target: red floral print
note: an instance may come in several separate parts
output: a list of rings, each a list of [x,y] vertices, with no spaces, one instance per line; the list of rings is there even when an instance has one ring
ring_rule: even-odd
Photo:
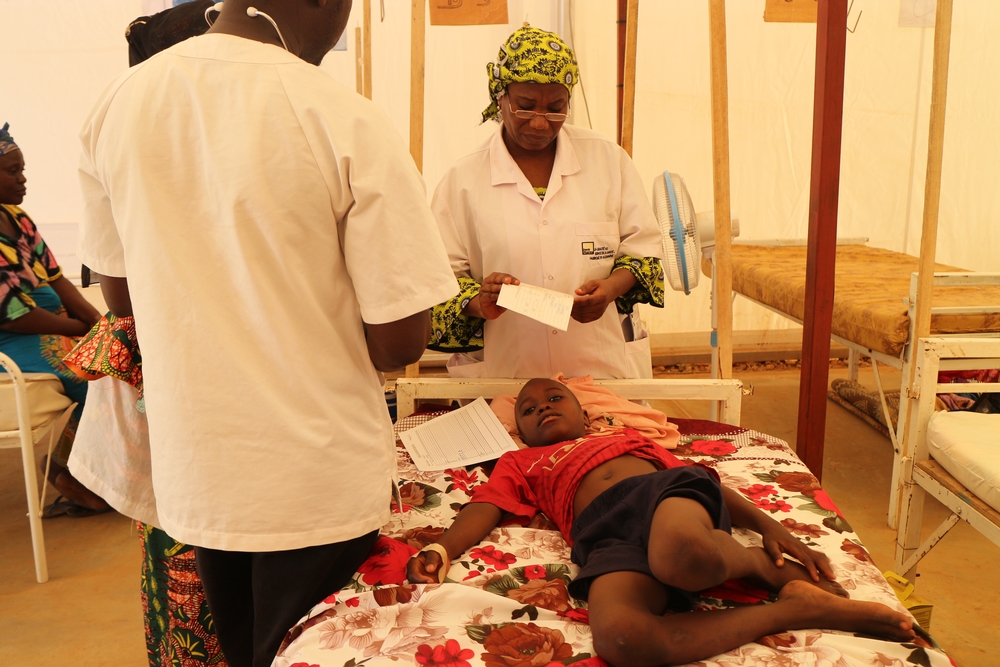
[[[404,583],[406,576],[405,570],[408,559],[418,551],[407,544],[387,537],[379,537],[366,561],[358,568],[358,572],[362,574],[361,578],[364,583],[370,585],[398,585]]]
[[[824,535],[830,534],[823,530],[817,524],[805,524],[797,521],[791,518],[785,518],[780,523],[790,532],[797,535],[804,535],[816,539]]]
[[[812,495],[816,503],[823,509],[834,512],[843,519],[843,515],[839,509],[829,496],[825,490],[820,489],[815,491],[814,491]]]
[[[420,645],[414,657],[417,663],[426,667],[472,667],[468,660],[475,656],[475,652],[470,649],[463,649],[456,639],[448,639],[445,644],[432,647],[427,644]]]
[[[546,577],[547,573],[545,567],[540,565],[529,565],[524,568],[524,577],[529,580],[542,579]]]
[[[780,499],[771,500],[767,498],[763,498],[756,500],[755,505],[760,509],[774,513],[779,511],[784,512],[790,512],[793,508],[791,505]]]
[[[713,456],[725,456],[738,450],[731,442],[723,440],[695,440],[688,445],[692,451],[703,454]]]
[[[751,499],[755,500],[775,494],[778,491],[771,485],[758,484],[759,483],[747,488],[739,488],[739,491]]]
[[[355,596],[345,601],[345,605],[349,607],[358,607],[360,603],[359,597]]]
[[[488,545],[481,548],[474,548],[470,553],[470,557],[474,560],[480,560],[489,565],[494,566],[497,570],[508,569],[510,565],[516,562],[516,557],[512,554],[503,552],[498,550],[492,545]]]
[[[478,471],[469,472],[463,468],[447,469],[443,472],[450,478],[455,489],[468,493],[471,487],[478,483]]]

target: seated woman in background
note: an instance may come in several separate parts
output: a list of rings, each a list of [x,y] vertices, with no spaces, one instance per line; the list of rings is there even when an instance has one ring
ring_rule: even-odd
[[[25,163],[23,155],[8,131],[8,123],[0,131],[0,351],[11,357],[23,372],[56,374],[61,380],[66,394],[79,404],[54,451],[49,472],[49,480],[63,496],[45,510],[45,516],[65,515],[86,516],[111,509],[102,499],[75,480],[66,466],[76,429],[86,396],[87,384],[66,368],[61,359],[76,343],[73,337],[85,335],[100,318],[99,313],[63,275],[58,263],[28,215],[19,207],[26,193]]]

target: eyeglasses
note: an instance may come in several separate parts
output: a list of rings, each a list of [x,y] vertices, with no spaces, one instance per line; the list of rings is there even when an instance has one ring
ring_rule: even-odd
[[[553,113],[549,112],[545,113],[531,110],[515,109],[512,106],[509,97],[505,96],[509,108],[516,117],[525,120],[531,120],[538,116],[542,116],[548,121],[553,123],[565,121],[568,117],[568,113]]]

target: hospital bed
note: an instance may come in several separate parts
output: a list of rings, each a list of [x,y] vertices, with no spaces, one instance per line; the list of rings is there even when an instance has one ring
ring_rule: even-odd
[[[403,511],[394,510],[372,554],[348,585],[319,603],[290,631],[274,663],[275,667],[311,666],[334,667],[443,664],[500,667],[540,667],[554,662],[589,667],[605,664],[594,653],[585,605],[569,597],[566,585],[577,569],[570,561],[568,546],[552,525],[542,521],[497,527],[485,540],[453,561],[445,583],[413,586],[402,582],[408,556],[442,533],[468,498],[470,489],[488,477],[482,467],[431,472],[418,472],[404,449],[396,443]],[[741,383],[735,380],[603,381],[629,398],[720,401],[722,421],[676,420],[683,436],[674,454],[712,466],[727,486],[741,490],[806,542],[830,556],[839,580],[855,599],[878,601],[903,610],[847,521],[794,453],[781,440],[738,426]],[[772,635],[697,664],[706,667],[766,665],[834,664],[844,667],[878,665],[949,665],[948,656],[925,641],[901,644],[828,631],[812,630]],[[409,379],[397,380],[398,414],[407,415],[423,400],[515,394],[523,380]],[[702,593],[695,608],[709,610],[764,603],[768,594],[736,581]],[[397,434],[444,413],[425,405],[397,422]],[[736,538],[745,544],[754,543],[755,535],[736,529]]]
[[[935,412],[936,395],[956,391],[956,384],[939,383],[938,371],[992,369],[1000,369],[1000,340],[977,338],[920,338],[916,346],[915,365],[915,381],[911,391],[917,395],[917,406],[910,419],[911,436],[901,458],[901,508],[895,558],[896,571],[915,582],[917,564],[961,519],[1000,547],[1000,414],[982,414],[974,412]],[[920,543],[924,500],[928,493],[951,510],[950,515]],[[1000,382],[961,383],[962,391],[973,393],[1000,392]]]
[[[902,399],[895,429],[889,414],[879,363],[902,370],[901,396],[906,399],[912,358],[918,270],[920,261],[917,257],[865,245],[860,241],[838,244],[836,258],[836,281],[832,320],[832,339],[849,348],[849,378],[856,381],[860,356],[870,357],[895,457],[888,523],[894,526],[900,481],[901,448],[908,419],[909,401]],[[800,244],[773,242],[760,245],[733,243],[731,251],[732,283],[734,292],[770,310],[799,323],[803,321],[806,291],[806,247]],[[955,267],[935,264],[931,315],[931,333],[936,336],[1000,337],[1000,273],[971,273]],[[711,260],[703,261],[703,271],[711,276]]]

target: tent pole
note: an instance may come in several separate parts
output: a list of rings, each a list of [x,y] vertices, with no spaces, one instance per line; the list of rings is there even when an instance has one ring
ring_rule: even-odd
[[[362,41],[362,27],[355,27],[355,44],[356,66],[356,91],[359,95],[363,95],[364,91],[363,83],[364,75],[364,49]]]
[[[715,236],[715,274],[713,282],[715,312],[717,323],[717,341],[712,342],[717,346],[719,363],[718,378],[732,378],[732,290],[731,223],[727,54],[725,0],[709,0],[709,22],[711,77],[711,107]]]
[[[410,119],[409,138],[410,153],[418,169],[422,173],[424,130],[424,93],[425,71],[425,0],[412,0],[411,15]],[[419,377],[419,361],[406,367],[406,377]]]
[[[372,44],[371,25],[371,0],[364,0],[363,7],[363,88],[362,93],[367,99],[372,100],[372,63],[371,48]]]
[[[952,0],[938,0],[935,21],[934,52],[929,130],[928,158],[927,162],[916,310],[915,335],[911,344],[915,344],[919,338],[928,336],[930,332],[933,276],[935,264],[940,200],[941,172],[943,153],[952,14]],[[911,365],[911,382],[915,366]]]
[[[931,100],[929,120],[929,134],[922,227],[914,320],[912,327],[913,333],[908,345],[911,354],[920,339],[930,335],[934,275],[939,214],[948,79],[953,5],[952,0],[938,0],[935,19]],[[900,423],[904,425],[900,450],[894,461],[893,486],[889,511],[890,526],[898,526],[900,508],[899,478],[904,457],[910,457],[913,450],[911,442],[916,430],[905,424],[906,419],[918,410],[920,398],[907,391],[900,397],[906,401],[900,405]],[[914,387],[917,364],[910,363],[904,387]]]
[[[822,476],[835,272],[838,206],[842,132],[847,11],[847,0],[819,0],[818,9],[811,178],[802,361],[800,384],[796,452],[818,479]]]
[[[638,0],[628,0],[627,9],[624,62],[620,145],[631,158],[633,149],[634,118],[635,108],[635,89],[637,34]]]

